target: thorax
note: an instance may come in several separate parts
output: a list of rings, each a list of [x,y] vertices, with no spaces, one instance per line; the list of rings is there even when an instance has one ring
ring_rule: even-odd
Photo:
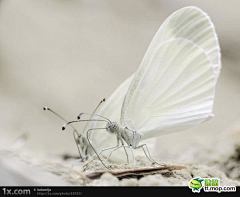
[[[133,131],[129,129],[126,127],[124,128],[119,125],[115,122],[110,122],[112,123],[108,123],[106,127],[108,132],[116,135],[119,139],[123,139],[128,145],[133,147],[134,149],[137,146],[140,141],[142,137],[137,131]]]

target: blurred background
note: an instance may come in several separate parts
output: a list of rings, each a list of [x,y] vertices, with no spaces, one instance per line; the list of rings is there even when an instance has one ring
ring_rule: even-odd
[[[240,138],[240,47],[240,17],[239,10],[240,2],[236,0],[227,1],[221,0],[173,0],[169,1],[159,0],[124,0],[118,1],[102,0],[0,0],[0,135],[0,150],[11,148],[20,136],[27,136],[25,148],[37,154],[43,153],[60,155],[65,154],[77,155],[77,150],[70,130],[61,131],[63,122],[48,112],[43,111],[43,106],[48,106],[69,120],[75,120],[79,112],[92,112],[101,99],[108,98],[115,89],[129,76],[136,71],[151,40],[162,23],[171,13],[185,6],[195,5],[204,10],[212,19],[219,37],[222,54],[222,71],[217,85],[213,119],[188,131],[158,137],[154,155],[164,160],[183,160],[207,163],[221,160],[225,155],[230,155],[234,148],[233,139]]]

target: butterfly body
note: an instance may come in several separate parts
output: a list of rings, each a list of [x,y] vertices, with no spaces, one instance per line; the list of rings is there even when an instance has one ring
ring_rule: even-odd
[[[119,153],[112,157],[112,161],[125,162],[124,153],[128,156],[125,146],[131,150],[133,160],[135,165],[135,158],[132,149],[138,149],[142,148],[149,160],[155,163],[148,150],[147,145],[153,147],[154,139],[162,135],[187,130],[212,118],[216,84],[221,70],[221,56],[219,43],[215,28],[209,16],[199,8],[193,6],[189,6],[178,10],[168,17],[156,33],[145,54],[137,71],[122,83],[109,98],[105,104],[92,114],[82,113],[78,116],[78,121],[73,121],[69,123],[89,121],[81,135],[74,135],[75,139],[84,158],[88,155],[96,154],[100,160],[100,154],[108,160],[113,152],[120,149]],[[90,120],[83,120],[79,117],[83,115],[91,115]],[[101,130],[107,130],[107,133],[102,133]],[[110,155],[107,150],[111,150]]]
[[[116,122],[109,122],[111,123],[107,123],[106,127],[108,132],[116,135],[119,140],[124,140],[128,146],[135,148],[137,147],[139,143],[142,138],[142,135],[137,132],[138,131],[133,131],[129,129],[126,127],[122,127]]]
[[[104,147],[116,148],[116,138],[125,142],[121,147],[130,147],[128,148],[139,149],[144,146],[148,152],[146,144],[153,150],[156,137],[163,135],[186,130],[207,121],[213,117],[213,109],[216,83],[220,73],[221,67],[221,56],[219,43],[215,28],[210,18],[205,12],[198,8],[193,6],[189,6],[176,11],[165,20],[156,33],[149,46],[136,72],[122,83],[115,91],[103,106],[102,105],[97,114],[108,118],[110,122],[106,126],[105,122],[91,122],[86,129],[105,128],[110,132],[103,135],[102,132],[92,132],[90,138],[98,151],[109,149]],[[122,162],[126,151],[122,149],[111,160]],[[105,152],[102,155],[107,158],[109,153]],[[108,135],[113,132],[116,135]],[[136,150],[136,151],[140,156],[140,152]],[[148,156],[153,161],[149,153]]]

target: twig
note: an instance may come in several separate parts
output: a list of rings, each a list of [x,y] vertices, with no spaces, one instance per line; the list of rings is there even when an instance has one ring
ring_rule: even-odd
[[[170,166],[166,166],[147,168],[142,168],[125,170],[115,171],[99,171],[88,174],[86,174],[86,177],[92,180],[97,179],[98,179],[105,173],[109,173],[115,176],[119,179],[135,177],[139,177],[140,176],[156,174],[161,172],[165,170],[171,171],[174,170],[181,170],[187,168],[186,166],[180,166],[172,165]]]

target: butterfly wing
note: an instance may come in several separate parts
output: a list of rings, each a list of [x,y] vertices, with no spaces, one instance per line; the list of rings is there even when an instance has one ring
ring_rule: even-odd
[[[113,93],[107,100],[106,98],[106,102],[101,105],[97,111],[96,114],[103,116],[111,120],[111,121],[115,121],[117,122],[120,120],[121,110],[124,99],[125,96],[129,86],[133,78],[133,74],[123,82]],[[94,146],[98,147],[107,145],[106,144],[106,139],[110,139],[107,141],[111,141],[116,138],[115,136],[110,134],[105,130],[101,131],[91,132],[90,139],[94,142]],[[85,129],[84,134],[88,130],[94,128],[105,128],[106,126],[106,122],[89,122],[86,128]],[[102,119],[97,116],[93,116],[95,120],[96,119]]]
[[[119,122],[120,118],[122,105],[126,94],[129,87],[133,79],[134,75],[132,75],[123,82],[114,92],[100,108],[97,112],[97,114],[105,117],[113,121]],[[113,147],[117,145],[117,143],[116,136],[107,132],[106,130],[95,130],[97,131],[92,131],[90,137],[91,142],[95,149],[99,152],[103,149],[109,147]],[[111,159],[111,161],[120,162],[126,162],[126,156],[123,148],[122,148],[117,151],[117,154],[112,154]],[[107,123],[103,122],[89,122],[87,128],[85,129],[85,133],[88,129],[97,128],[105,128]],[[146,142],[144,143],[148,143],[149,149],[153,149],[154,139],[149,139],[144,141]],[[106,151],[102,153],[103,157],[107,158],[110,152]],[[142,151],[138,151],[137,149],[136,154],[137,155],[143,154],[142,153]],[[128,155],[132,155],[131,154],[127,148]],[[131,160],[131,157],[129,157],[129,160]],[[95,118],[97,118],[96,115]],[[92,151],[91,154],[93,153]]]
[[[119,121],[120,119],[121,110],[123,101],[129,86],[133,78],[133,74],[123,82],[106,101],[106,102],[102,104],[96,114],[103,116],[111,120],[112,121]],[[117,143],[116,136],[107,132],[106,130],[92,130],[89,137],[92,145],[98,153],[103,149],[108,147],[112,147],[116,146]],[[88,122],[87,126],[84,131],[85,134],[89,129],[100,128],[106,128],[106,122]],[[113,157],[110,157],[114,160],[120,161],[124,161],[120,159],[122,158],[115,158],[117,154],[113,154]],[[108,156],[109,152],[103,152],[102,157],[103,155],[106,159]],[[88,147],[88,151],[89,155],[94,153],[91,148],[89,149]],[[94,119],[102,119],[96,116],[93,116]]]
[[[204,121],[212,117],[212,113],[215,87],[217,78],[219,74],[221,66],[220,59],[220,50],[217,37],[212,23],[207,15],[202,11],[195,7],[186,7],[175,12],[166,20],[155,35],[127,92],[122,109],[121,116],[121,124],[133,130],[136,130],[142,134],[144,138],[150,138],[163,134],[187,129]]]

